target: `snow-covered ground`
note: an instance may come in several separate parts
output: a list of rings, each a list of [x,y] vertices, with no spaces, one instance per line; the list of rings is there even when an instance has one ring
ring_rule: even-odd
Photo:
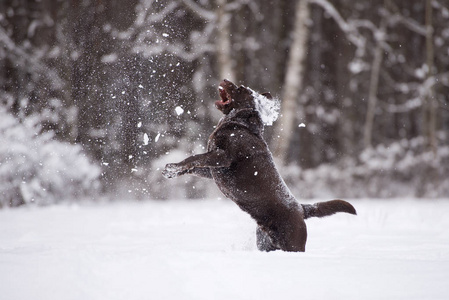
[[[322,219],[307,220],[309,235],[306,253],[258,252],[255,246],[255,223],[230,201],[210,199],[201,201],[135,202],[108,204],[61,205],[42,208],[24,208],[0,210],[0,298],[6,300],[53,299],[76,300],[102,299],[345,299],[449,299],[449,200],[351,200],[358,211],[358,216],[341,214]]]

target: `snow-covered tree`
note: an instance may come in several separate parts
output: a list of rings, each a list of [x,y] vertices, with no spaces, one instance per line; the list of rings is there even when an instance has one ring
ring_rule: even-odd
[[[77,201],[100,193],[100,183],[99,178],[101,171],[98,165],[94,164],[90,161],[80,145],[75,145],[55,140],[52,132],[42,130],[42,123],[41,116],[33,115],[20,122],[3,108],[0,108],[0,136],[2,140],[0,147],[0,206],[16,206],[24,204],[33,204],[42,205],[55,203],[63,201]]]

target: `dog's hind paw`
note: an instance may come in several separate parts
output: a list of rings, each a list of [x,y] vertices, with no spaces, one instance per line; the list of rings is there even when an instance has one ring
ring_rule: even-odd
[[[170,163],[166,165],[164,170],[162,171],[162,175],[166,178],[173,178],[177,177],[181,175],[185,172],[181,166],[175,163]]]

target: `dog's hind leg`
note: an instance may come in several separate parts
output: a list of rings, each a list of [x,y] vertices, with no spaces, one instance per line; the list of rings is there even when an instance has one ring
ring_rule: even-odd
[[[256,235],[257,245],[258,250],[267,252],[277,250],[281,248],[275,246],[271,238],[266,231],[265,231],[259,226],[258,226],[256,231]]]

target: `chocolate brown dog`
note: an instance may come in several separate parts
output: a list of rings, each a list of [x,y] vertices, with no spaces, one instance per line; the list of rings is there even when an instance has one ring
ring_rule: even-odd
[[[307,232],[304,220],[310,217],[321,217],[331,215],[337,212],[356,214],[354,207],[346,201],[336,200],[311,204],[299,204],[288,189],[276,168],[270,151],[262,136],[264,124],[273,121],[264,109],[270,106],[273,101],[268,93],[261,95],[243,86],[238,87],[228,80],[224,80],[220,85],[219,92],[221,99],[214,104],[225,115],[209,138],[206,153],[192,156],[178,163],[167,164],[163,173],[164,177],[171,178],[186,174],[193,174],[201,177],[212,178],[224,195],[232,200],[244,211],[250,214],[257,223],[257,245],[259,250],[268,251],[280,249],[286,251],[305,251]]]

